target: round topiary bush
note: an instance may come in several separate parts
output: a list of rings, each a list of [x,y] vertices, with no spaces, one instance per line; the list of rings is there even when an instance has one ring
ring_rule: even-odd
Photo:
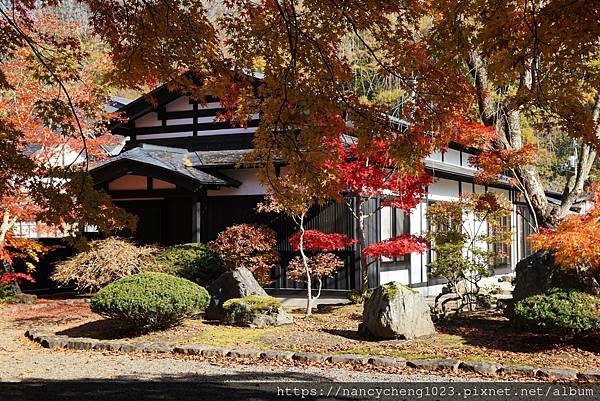
[[[122,278],[103,288],[91,299],[91,311],[110,318],[121,319],[134,326],[141,329],[160,329],[178,324],[185,318],[202,310],[208,305],[210,297],[207,291],[202,287],[188,280],[163,273],[143,273]]]
[[[543,333],[572,334],[591,331],[600,329],[600,298],[589,294],[571,290],[555,289],[546,294],[535,295],[518,302],[515,306],[513,321],[517,327],[528,329]]]
[[[203,286],[207,286],[225,271],[215,251],[209,245],[198,243],[189,243],[171,246],[158,253],[154,260],[159,265],[163,267],[162,271],[187,279]]]

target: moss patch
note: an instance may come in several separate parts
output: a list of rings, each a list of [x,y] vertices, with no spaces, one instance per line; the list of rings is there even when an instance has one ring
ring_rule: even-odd
[[[248,312],[260,312],[267,311],[278,308],[282,307],[281,302],[274,298],[269,296],[248,296],[240,298],[235,298],[228,300],[223,304],[223,309],[228,310],[238,305],[245,304]]]
[[[242,347],[256,349],[267,349],[272,348],[271,343],[286,332],[292,328],[285,326],[271,327],[258,330],[250,328],[245,328],[226,326],[206,326],[200,335],[184,342],[187,344],[203,344],[221,347]],[[203,323],[198,322],[199,325]]]
[[[390,282],[383,285],[383,288],[385,299],[390,300],[394,299],[398,293],[401,289],[404,289],[408,290],[413,293],[418,293],[418,291],[414,289],[399,283],[395,282]]]

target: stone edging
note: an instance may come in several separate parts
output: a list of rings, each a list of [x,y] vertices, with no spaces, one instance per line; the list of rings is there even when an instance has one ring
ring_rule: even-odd
[[[408,360],[397,357],[383,357],[345,354],[339,355],[332,355],[313,353],[274,350],[264,351],[245,349],[230,349],[197,344],[185,345],[173,345],[165,343],[153,343],[145,342],[137,343],[115,342],[105,342],[90,338],[74,338],[58,335],[48,335],[36,330],[26,330],[25,336],[45,348],[83,350],[99,350],[128,352],[169,353],[195,356],[229,358],[257,358],[274,361],[325,363],[382,367],[410,368],[433,371],[443,370],[472,372],[489,376],[494,375],[515,375],[529,377],[572,380],[579,379],[600,382],[600,370],[579,372],[572,368],[552,367],[539,369],[531,366],[521,365],[503,365],[494,362],[478,361],[462,361],[454,359],[422,359]]]

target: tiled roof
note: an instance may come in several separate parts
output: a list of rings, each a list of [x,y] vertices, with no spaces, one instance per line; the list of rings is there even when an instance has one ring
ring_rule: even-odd
[[[122,160],[128,160],[153,166],[175,173],[179,174],[193,180],[199,184],[206,185],[217,185],[236,186],[241,183],[220,174],[217,176],[198,169],[193,166],[194,153],[190,153],[184,150],[178,149],[144,145],[144,146],[130,149],[116,156],[110,158],[95,166],[92,170],[97,170]]]

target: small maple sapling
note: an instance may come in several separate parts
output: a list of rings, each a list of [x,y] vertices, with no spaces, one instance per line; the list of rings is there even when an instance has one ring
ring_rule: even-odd
[[[331,251],[342,250],[351,245],[355,244],[357,241],[339,233],[324,233],[318,230],[301,230],[300,232],[290,237],[289,241],[294,251],[301,251],[301,255],[292,259],[288,265],[287,272],[288,276],[294,280],[307,282],[307,286],[315,278],[318,284],[317,293],[313,298],[309,295],[307,307],[307,317],[311,314],[313,303],[320,297],[322,288],[323,280],[331,276],[338,270],[344,266],[344,261]]]
[[[216,240],[209,242],[209,246],[213,247],[217,252],[223,263],[225,268],[231,270],[240,267],[244,267],[251,271],[258,282],[262,285],[267,284],[271,282],[270,273],[272,268],[279,260],[279,254],[276,249],[277,239],[275,232],[267,226],[244,224],[238,224],[227,228],[219,234]]]
[[[306,317],[310,316],[312,312],[313,297],[312,296],[312,284],[308,259],[305,253],[304,241],[305,225],[305,219],[308,212],[315,199],[306,186],[297,185],[292,177],[288,176],[272,183],[271,187],[272,193],[266,195],[265,200],[257,205],[257,211],[265,213],[284,213],[291,218],[300,230],[298,249],[300,251],[302,264],[306,275],[307,289],[307,298]]]

